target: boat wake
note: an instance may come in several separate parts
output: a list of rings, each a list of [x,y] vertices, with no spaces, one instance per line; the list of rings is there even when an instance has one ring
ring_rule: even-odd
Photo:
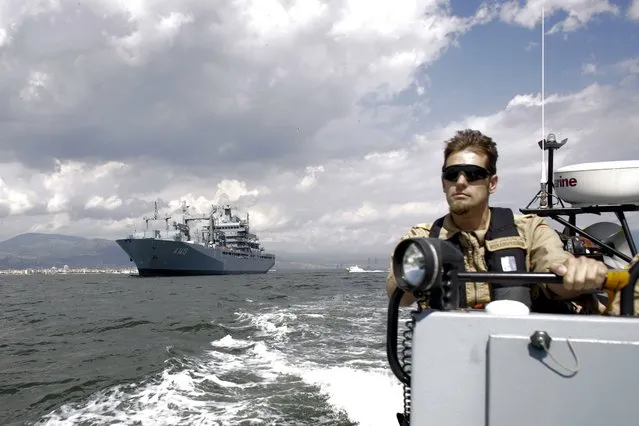
[[[396,412],[402,411],[402,388],[387,367],[384,348],[379,339],[385,311],[371,307],[365,316],[355,309],[356,300],[340,299],[317,305],[296,305],[286,308],[273,308],[260,312],[237,312],[232,321],[217,325],[227,331],[225,336],[211,342],[211,349],[197,357],[180,356],[167,349],[172,354],[162,372],[136,383],[120,385],[106,389],[79,403],[68,403],[46,416],[39,424],[53,425],[74,423],[180,425],[292,424],[303,425],[367,425],[394,424]],[[345,339],[342,331],[358,329],[354,341]]]

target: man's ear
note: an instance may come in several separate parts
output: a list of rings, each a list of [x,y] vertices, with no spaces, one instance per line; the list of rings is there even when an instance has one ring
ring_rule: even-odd
[[[496,175],[494,175],[490,177],[489,184],[489,193],[492,194],[496,191],[497,186],[498,182],[498,176]]]

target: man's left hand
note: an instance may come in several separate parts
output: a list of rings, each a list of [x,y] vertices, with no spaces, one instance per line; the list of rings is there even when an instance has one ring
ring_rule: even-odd
[[[563,289],[570,291],[584,292],[594,289],[601,289],[605,282],[608,273],[608,269],[604,263],[584,256],[572,257],[568,259],[562,264],[558,264],[550,266],[550,271],[555,274],[563,277]]]

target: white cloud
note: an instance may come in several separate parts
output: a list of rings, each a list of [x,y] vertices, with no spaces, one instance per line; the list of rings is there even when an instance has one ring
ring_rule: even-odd
[[[514,93],[501,110],[485,116],[469,116],[436,128],[429,121],[428,86],[424,68],[436,61],[465,32],[496,17],[529,28],[538,23],[537,3],[480,8],[471,18],[453,17],[446,1],[428,0],[400,3],[352,1],[314,2],[241,1],[215,4],[196,1],[146,1],[110,2],[103,0],[75,4],[50,2],[3,9],[0,15],[0,48],[2,52],[0,88],[0,149],[4,163],[0,165],[0,213],[3,237],[34,229],[115,238],[141,227],[141,218],[152,214],[156,200],[160,215],[179,215],[183,203],[205,213],[213,204],[230,202],[250,212],[251,223],[270,251],[336,253],[343,251],[389,252],[396,239],[414,223],[433,219],[447,211],[439,179],[443,144],[458,129],[473,127],[492,135],[499,144],[501,184],[495,201],[518,209],[536,194],[539,176],[540,98],[537,93]],[[639,99],[634,81],[626,80],[623,86],[594,84],[577,91],[546,94],[547,129],[570,141],[559,153],[556,163],[639,157],[639,147],[629,136],[639,132]],[[602,13],[615,14],[617,9],[606,2],[574,1],[548,3],[548,12],[571,11],[555,29],[570,32]],[[625,74],[636,72],[632,61],[616,65]],[[602,150],[599,145],[606,140],[612,148]]]
[[[639,20],[639,0],[632,0],[632,1],[628,9],[627,14],[629,18],[635,20]]]
[[[268,159],[271,163],[294,164],[312,154],[319,160],[362,152],[362,147],[337,138],[325,139],[332,124],[357,123],[356,129],[369,135],[369,146],[382,146],[386,141],[370,113],[358,105],[363,97],[380,102],[411,86],[417,66],[434,62],[460,34],[487,20],[487,12],[481,8],[476,17],[462,18],[451,16],[442,2],[423,0],[402,4],[343,1],[327,3],[302,1],[288,2],[257,0],[213,4],[191,0],[177,2],[168,1],[43,3],[36,7],[7,7],[0,24],[5,33],[5,73],[0,85],[7,100],[0,108],[11,124],[0,132],[7,140],[28,139],[26,143],[0,147],[9,156],[43,169],[52,158],[68,157],[88,161],[106,157],[119,161],[141,156],[217,170],[220,178],[243,166],[242,173],[256,172],[253,162]]]
[[[632,58],[626,59],[617,63],[616,66],[621,72],[628,74],[639,74],[639,57],[635,57],[637,58]]]
[[[11,215],[19,215],[24,213],[29,210],[32,206],[29,195],[11,188],[0,178],[0,216]]]
[[[528,52],[532,51],[532,50],[537,48],[537,45],[538,47],[540,43],[536,42],[528,42],[524,50]]]
[[[100,208],[108,210],[112,210],[116,208],[121,206],[123,203],[119,197],[112,195],[107,198],[100,196],[94,196],[89,199],[85,205],[85,209]]]
[[[320,165],[321,166],[310,166],[306,167],[306,173],[302,179],[296,184],[295,189],[302,191],[307,191],[311,189],[317,185],[318,179],[318,175],[325,171],[324,167]]]
[[[523,7],[518,0],[512,0],[504,3],[501,8],[500,13],[500,18],[505,22],[517,24],[532,29],[541,22],[542,5],[544,9],[545,16],[548,18],[554,13],[561,11],[568,15],[567,17],[551,26],[548,30],[549,34],[560,32],[572,32],[583,27],[591,20],[598,15],[603,14],[619,15],[619,7],[606,0],[594,0],[590,1],[576,0],[547,0],[543,1],[527,0]]]
[[[597,74],[598,71],[597,66],[595,63],[583,63],[581,68],[583,76],[584,75],[593,75]]]

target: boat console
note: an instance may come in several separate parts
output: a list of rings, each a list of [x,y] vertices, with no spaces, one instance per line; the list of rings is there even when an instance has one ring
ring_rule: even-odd
[[[397,288],[390,298],[388,316],[387,354],[391,370],[404,385],[404,412],[397,415],[400,426],[480,426],[528,426],[547,425],[580,426],[587,424],[636,424],[638,417],[633,389],[639,377],[639,323],[635,318],[613,316],[544,314],[530,313],[527,306],[520,302],[504,300],[489,303],[483,311],[459,309],[460,283],[485,281],[508,285],[537,285],[541,283],[561,282],[561,278],[551,273],[486,273],[464,272],[462,252],[450,242],[434,238],[413,238],[400,241],[393,255],[393,267]],[[400,301],[406,291],[427,303],[428,308],[411,312],[404,336],[401,360],[398,351],[398,316]],[[604,288],[616,292],[625,287],[632,291],[639,276],[639,263],[630,269],[610,270]]]
[[[554,153],[567,143],[567,139],[557,142],[555,135],[551,133],[543,140],[538,142],[539,147],[548,153],[547,176],[552,176],[551,181],[542,185],[541,189],[525,208],[519,210],[523,213],[531,213],[551,218],[565,227],[560,235],[564,241],[566,249],[578,255],[585,255],[601,258],[610,268],[616,268],[623,264],[627,265],[637,253],[637,248],[624,212],[639,212],[639,160],[595,162],[569,165],[553,170]],[[620,223],[599,222],[584,228],[577,227],[577,215],[614,213]],[[634,315],[633,299],[634,295],[631,288],[627,287],[620,293],[620,314],[625,317]],[[538,206],[533,206],[534,201],[538,201]]]

